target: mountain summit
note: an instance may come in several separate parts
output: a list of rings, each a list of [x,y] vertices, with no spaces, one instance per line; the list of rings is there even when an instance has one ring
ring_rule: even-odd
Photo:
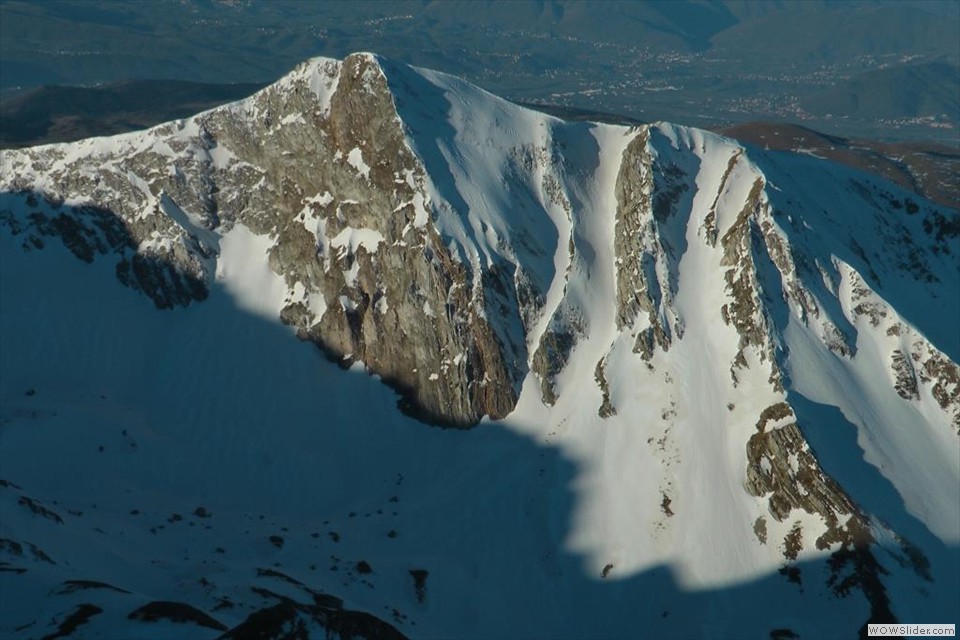
[[[763,151],[705,131],[666,123],[631,127],[562,120],[517,106],[453,77],[361,53],[342,60],[312,59],[250,98],[141,132],[0,154],[2,285],[3,636],[67,635],[80,624],[128,637],[174,636],[281,637],[286,628],[324,630],[340,637],[770,637],[851,636],[867,622],[937,622],[957,619],[960,516],[960,215],[876,177],[809,156]]]

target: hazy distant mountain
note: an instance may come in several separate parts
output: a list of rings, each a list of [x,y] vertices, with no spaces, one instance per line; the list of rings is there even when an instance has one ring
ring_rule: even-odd
[[[804,105],[810,111],[818,114],[845,117],[876,118],[893,120],[923,117],[939,117],[952,124],[960,123],[960,69],[957,65],[944,63],[928,63],[915,65],[906,65],[869,71],[805,98]]]
[[[955,11],[940,13],[925,11],[922,3],[908,2],[844,2],[783,3],[762,15],[741,21],[713,37],[711,50],[719,55],[729,55],[748,61],[752,58],[765,64],[775,61],[795,65],[813,62],[824,64],[843,60],[850,63],[872,57],[897,62],[912,56],[940,57],[954,64],[960,63],[960,45],[956,35],[960,18]]]
[[[743,142],[772,150],[785,150],[821,157],[881,176],[940,204],[960,210],[960,186],[956,177],[960,174],[960,150],[940,145],[913,143],[888,143],[858,138],[850,139],[827,135],[801,126],[781,123],[751,122],[723,128],[718,131]]]
[[[798,120],[802,99],[851,75],[886,66],[937,61],[960,65],[960,13],[955,2],[888,1],[720,2],[679,1],[517,2],[462,1],[270,2],[187,0],[180,2],[80,2],[0,0],[0,89],[4,95],[41,85],[93,85],[132,79],[162,78],[203,82],[268,82],[301,60],[314,55],[341,57],[357,50],[374,50],[423,66],[455,74],[518,102],[542,102],[628,116],[641,121],[665,120],[708,126],[760,119]],[[954,145],[957,132],[918,124],[886,126],[866,117],[847,120],[838,135],[936,140]],[[821,130],[833,126],[829,120],[805,123]]]
[[[86,137],[107,135],[145,128],[161,122],[187,116],[249,95],[262,86],[258,84],[211,84],[161,80],[141,80],[96,87],[77,87],[45,86],[0,103],[0,146],[11,147],[76,140]]]
[[[208,82],[245,82],[266,80],[307,55],[367,49],[386,50],[414,58],[417,63],[475,74],[495,60],[511,74],[510,56],[518,56],[538,70],[611,64],[629,48],[652,53],[711,52],[749,66],[771,57],[801,64],[815,58],[815,63],[908,53],[960,62],[955,30],[960,21],[954,2],[877,2],[814,0],[805,2],[589,1],[496,2],[492,0],[327,2],[220,2],[216,0],[134,3],[93,0],[86,2],[3,0],[0,4],[0,65],[2,86],[100,83],[136,78],[164,78]]]
[[[866,635],[865,623],[956,620],[960,614],[960,270],[960,215],[884,179],[813,156],[768,150],[687,126],[569,122],[510,103],[455,77],[359,53],[341,60],[313,58],[247,99],[140,132],[0,153],[0,635],[15,639],[71,634],[113,638],[399,638],[853,637]]]

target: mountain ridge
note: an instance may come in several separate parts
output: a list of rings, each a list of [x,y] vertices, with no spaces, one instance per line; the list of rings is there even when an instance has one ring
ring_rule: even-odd
[[[871,621],[890,620],[899,611],[941,607],[956,590],[948,572],[960,524],[953,502],[960,415],[957,342],[949,327],[960,317],[956,296],[957,214],[868,175],[811,158],[749,150],[715,134],[665,123],[636,127],[566,122],[509,103],[450,76],[359,53],[344,60],[313,59],[252,98],[137,134],[2,153],[3,224],[31,258],[53,237],[87,263],[107,262],[123,285],[146,292],[166,315],[193,314],[222,283],[242,308],[272,321],[281,320],[347,367],[367,369],[401,392],[405,411],[427,421],[457,427],[513,421],[522,433],[556,443],[584,464],[589,489],[565,546],[585,552],[605,578],[611,570],[628,575],[669,557],[688,585],[710,586],[776,566],[792,581],[800,558],[831,558],[826,582],[838,597],[855,587],[869,604]],[[863,493],[850,495],[825,472],[806,435],[823,414],[820,404],[834,408],[830,421],[860,434],[864,456],[904,500],[904,523],[923,548],[858,505]],[[945,593],[925,605],[905,595],[936,573]],[[664,531],[698,531],[707,522],[719,532],[717,549],[693,535],[666,541]],[[903,566],[893,581],[878,558]]]
[[[193,83],[173,83],[176,91],[159,103],[153,98],[144,101],[140,87],[146,87],[148,95],[172,84],[167,81],[137,81],[102,87],[82,89],[97,106],[93,112],[62,104],[78,88],[57,86],[47,87],[0,103],[0,144],[7,148],[16,148],[105,136],[149,127],[192,114],[191,105],[199,104],[211,108],[220,104],[214,97],[234,94],[235,98],[246,97],[241,85],[208,85]],[[930,143],[886,143],[873,140],[839,138],[804,127],[785,123],[748,122],[710,129],[743,142],[770,149],[785,150],[817,155],[883,176],[940,204],[956,209],[960,204],[960,195],[952,178],[960,157],[952,147]],[[516,102],[520,106],[543,112],[561,119],[633,126],[648,124],[622,115],[597,112],[551,104]],[[101,100],[109,101],[116,91],[120,93],[120,107],[102,105]]]

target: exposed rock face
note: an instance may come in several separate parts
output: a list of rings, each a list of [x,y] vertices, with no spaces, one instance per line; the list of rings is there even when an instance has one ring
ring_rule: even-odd
[[[748,466],[745,486],[751,494],[768,500],[769,511],[775,520],[782,522],[789,519],[795,509],[818,517],[827,529],[815,538],[816,549],[831,551],[831,575],[827,583],[838,597],[845,597],[854,589],[859,590],[870,604],[871,613],[868,624],[896,621],[882,578],[887,572],[877,560],[872,547],[877,543],[874,529],[895,540],[899,548],[886,548],[903,566],[910,566],[921,579],[929,580],[927,558],[908,541],[898,536],[863,512],[834,480],[824,473],[805,440],[789,404],[782,402],[763,410],[757,425],[757,433],[750,438],[747,447]],[[783,555],[787,563],[781,572],[800,580],[799,570],[791,564],[797,560],[799,550],[803,548],[804,528],[798,519],[783,539]],[[754,528],[760,543],[766,543],[766,522],[758,520]]]
[[[168,621],[179,624],[191,624],[224,632],[228,628],[209,615],[186,603],[167,601],[155,601],[146,604],[127,615],[129,619],[149,622]]]
[[[619,269],[617,283],[617,323],[619,328],[631,325],[642,310],[650,314],[659,304],[659,284],[652,269],[654,265],[653,257],[647,248],[647,236],[651,235],[651,210],[650,201],[653,185],[651,173],[653,161],[648,151],[649,131],[642,131],[629,145],[625,151],[617,181],[617,210],[615,234],[615,250]]]
[[[23,237],[21,248],[29,251],[42,249],[47,238],[58,238],[80,260],[89,263],[98,255],[110,255],[116,261],[116,276],[120,282],[150,297],[158,309],[168,309],[206,299],[208,292],[202,262],[182,246],[173,248],[172,252],[180,258],[175,262],[151,252],[141,252],[129,228],[112,212],[96,205],[68,206],[61,201],[40,198],[30,191],[13,196],[23,200],[31,210],[26,221],[16,219],[7,211],[0,211],[0,224],[6,225],[12,235]],[[194,242],[193,250],[205,260],[211,257],[206,248]]]
[[[278,640],[292,638],[307,640],[322,634],[326,637],[335,637],[344,640],[404,640],[405,636],[390,624],[368,613],[344,609],[341,599],[325,594],[315,593],[313,603],[305,604],[292,599],[265,591],[264,595],[279,600],[278,604],[251,613],[244,622],[227,631],[220,637],[226,640],[230,639],[261,638],[265,640]]]
[[[541,337],[538,347],[533,356],[531,369],[540,377],[542,400],[546,405],[552,405],[556,402],[555,381],[556,376],[563,370],[576,343],[582,331],[565,316],[558,314],[552,319],[551,324]]]
[[[778,521],[786,520],[793,509],[802,509],[810,513],[821,515],[827,521],[835,524],[841,519],[845,519],[855,512],[856,508],[838,486],[820,468],[795,421],[775,427],[767,427],[768,422],[776,423],[795,419],[791,408],[784,402],[769,408],[761,416],[756,434],[750,438],[747,447],[749,466],[747,470],[746,487],[751,494],[760,497],[769,496],[768,503],[771,515]]]
[[[896,340],[899,344],[890,354],[889,371],[893,387],[902,399],[914,402],[920,401],[924,393],[929,393],[944,412],[948,415],[956,433],[960,436],[960,367],[914,328],[905,323],[899,316],[863,279],[854,273],[849,276],[853,282],[851,289],[851,316],[854,321],[862,318],[873,327],[884,330],[885,335]]]
[[[672,337],[671,321],[676,322],[672,300],[676,292],[677,265],[682,248],[671,245],[668,234],[663,229],[677,213],[680,197],[690,187],[684,182],[684,171],[675,165],[656,166],[650,142],[651,130],[641,130],[625,150],[616,183],[616,199],[617,205],[614,249],[617,269],[617,325],[619,329],[633,327],[640,313],[646,313],[647,326],[638,331],[634,349],[646,360],[650,360],[656,347],[668,351]]]
[[[482,273],[482,286],[475,286],[473,269],[450,252],[430,220],[423,167],[408,146],[383,72],[374,56],[354,55],[341,62],[305,63],[284,80],[247,100],[154,129],[147,145],[125,147],[104,157],[71,157],[58,147],[11,156],[8,187],[24,186],[24,198],[38,200],[30,191],[42,188],[20,176],[43,173],[45,202],[40,202],[28,229],[8,216],[4,220],[14,233],[26,233],[25,244],[42,243],[41,237],[56,235],[80,258],[90,262],[94,253],[118,255],[117,276],[124,284],[146,292],[163,309],[204,299],[215,270],[218,248],[213,229],[240,225],[275,239],[269,254],[271,268],[285,279],[291,293],[280,317],[345,365],[359,360],[402,393],[406,410],[432,423],[461,426],[474,424],[483,414],[501,418],[513,408],[522,374],[487,317],[518,306],[511,275],[492,267]],[[64,208],[63,199],[95,204]]]
[[[736,369],[746,366],[744,351],[747,347],[760,347],[766,345],[767,328],[765,315],[758,299],[760,290],[755,264],[752,258],[756,243],[762,242],[757,232],[757,223],[762,213],[763,204],[761,196],[764,185],[762,179],[757,178],[754,182],[743,208],[733,223],[720,239],[723,250],[722,266],[729,267],[723,275],[732,301],[720,308],[724,322],[735,327],[739,335],[739,351],[731,369],[732,379],[737,382]]]

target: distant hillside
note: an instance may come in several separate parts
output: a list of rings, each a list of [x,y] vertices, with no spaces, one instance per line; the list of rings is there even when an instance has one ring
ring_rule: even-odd
[[[837,85],[809,96],[804,103],[805,107],[814,114],[846,117],[896,119],[944,115],[955,127],[960,119],[960,67],[952,64],[937,62],[923,64],[898,66],[865,72]]]
[[[586,109],[568,106],[517,101],[516,104],[569,121],[584,121],[625,125],[630,126],[650,123],[624,115]]]
[[[960,210],[960,185],[956,182],[960,172],[960,153],[957,149],[930,143],[890,143],[861,139],[849,139],[828,135],[797,125],[778,123],[750,122],[719,129],[718,132],[746,143],[769,149],[791,151],[824,158],[881,176],[934,201]]]
[[[780,10],[742,21],[712,37],[712,52],[726,57],[763,61],[777,60],[797,64],[892,56],[894,60],[906,55],[943,57],[956,64],[960,55],[957,45],[957,18],[956,14],[927,12],[920,2],[897,3],[893,2],[863,3],[846,2],[820,3],[797,2],[780,4]]]
[[[309,55],[338,55],[358,50],[386,51],[420,65],[456,72],[478,73],[499,61],[494,68],[505,76],[485,88],[511,92],[532,65],[548,70],[601,69],[604,64],[620,64],[623,54],[707,52],[740,65],[773,57],[793,63],[835,61],[838,57],[908,53],[958,59],[956,2],[824,0],[797,2],[701,2],[696,0],[532,2],[369,0],[362,2],[218,2],[214,0],[182,0],[178,3],[89,0],[82,3],[44,1],[6,0],[0,4],[0,86],[108,82],[123,78],[166,77],[208,82],[250,81],[274,77]],[[524,64],[514,67],[510,59],[522,56]]]
[[[0,145],[6,148],[75,140],[87,137],[107,135],[149,127],[157,123],[187,116],[212,107],[248,96],[261,88],[261,84],[211,84],[164,80],[138,80],[96,87],[45,86],[0,103]]]
[[[189,0],[141,2],[110,0],[0,0],[0,99],[43,85],[100,85],[132,78],[166,78],[205,83],[258,82],[275,78],[306,58],[320,56],[342,57],[356,51],[376,51],[415,65],[456,74],[494,93],[519,102],[542,102],[652,121],[666,120],[706,127],[753,120],[804,121],[804,100],[861,72],[909,62],[960,64],[960,4],[954,0],[818,0],[757,2],[753,0],[543,0],[520,2],[485,0],[366,0],[362,2],[305,2],[298,0]],[[952,145],[952,131],[929,121],[911,122],[912,114],[895,112],[895,124],[866,115],[844,119],[838,133],[875,138],[934,140]],[[93,134],[90,122],[64,122],[53,128]],[[806,122],[820,130],[831,128],[831,120],[816,116]],[[890,106],[911,97],[897,95],[895,82]]]

